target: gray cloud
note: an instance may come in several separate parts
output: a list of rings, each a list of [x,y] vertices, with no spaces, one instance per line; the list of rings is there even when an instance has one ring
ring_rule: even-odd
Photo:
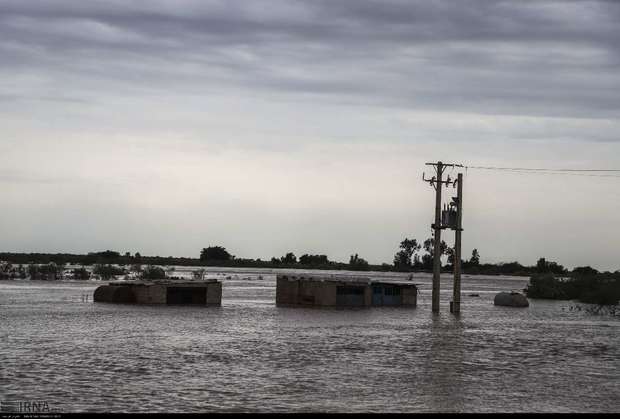
[[[7,204],[0,218],[0,247],[7,250],[84,251],[125,246],[149,253],[192,255],[207,239],[230,247],[239,256],[267,258],[290,250],[324,252],[343,261],[354,251],[374,262],[389,261],[405,231],[422,240],[428,236],[432,213],[432,191],[419,180],[426,161],[437,159],[492,166],[613,167],[620,166],[620,1],[535,1],[287,0],[17,1],[0,1],[0,181]],[[537,176],[477,176],[469,171],[466,246],[477,247],[487,261],[518,260],[532,264],[539,255],[567,264],[589,263],[616,270],[618,239],[611,229],[620,204],[616,179],[559,177],[541,183]],[[608,243],[604,254],[573,244],[599,241],[602,236]],[[590,204],[603,194],[609,199],[598,214],[592,214]],[[548,215],[563,207],[564,221],[556,222]],[[65,233],[74,226],[79,239]],[[499,230],[511,240],[497,239]]]
[[[178,92],[235,86],[241,89],[258,89],[268,92],[296,94],[300,92],[375,105],[419,109],[463,110],[487,113],[616,118],[620,105],[616,91],[620,86],[620,4],[613,2],[531,2],[495,1],[425,2],[398,1],[228,2],[106,2],[85,5],[78,2],[7,2],[0,3],[0,50],[4,71],[45,72],[49,78],[62,84],[75,77],[87,84],[102,80],[157,89],[171,88]]]

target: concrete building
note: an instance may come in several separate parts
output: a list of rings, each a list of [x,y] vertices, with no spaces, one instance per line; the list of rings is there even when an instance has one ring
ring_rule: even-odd
[[[146,304],[193,305],[221,305],[222,285],[218,280],[213,280],[179,282],[162,281],[118,282],[100,286],[95,290],[93,300],[98,302]]]
[[[289,306],[360,306],[364,307],[375,306],[400,306],[415,307],[417,303],[417,288],[415,284],[396,281],[378,280],[362,277],[297,275],[277,274],[276,305]]]

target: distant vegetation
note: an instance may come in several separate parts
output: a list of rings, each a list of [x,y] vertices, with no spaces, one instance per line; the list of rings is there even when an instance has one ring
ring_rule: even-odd
[[[219,246],[212,246],[207,248],[203,248],[200,254],[200,260],[204,262],[229,261],[235,258],[223,247]]]
[[[273,257],[269,260],[239,258],[231,254],[224,246],[210,246],[202,249],[198,258],[177,257],[143,256],[138,252],[134,254],[108,250],[100,252],[92,252],[85,255],[67,254],[15,253],[0,253],[0,261],[7,261],[9,264],[0,265],[0,279],[7,279],[30,276],[40,279],[59,279],[62,275],[63,266],[68,263],[73,265],[94,266],[93,272],[105,279],[132,272],[141,277],[161,276],[161,272],[154,272],[153,266],[201,266],[312,269],[370,271],[421,272],[433,272],[434,237],[420,242],[413,238],[406,238],[400,242],[391,264],[371,264],[357,253],[350,256],[348,263],[329,260],[326,254],[304,254],[298,257],[291,251],[279,257]],[[460,261],[463,274],[508,275],[529,276],[548,273],[561,276],[575,273],[590,274],[589,267],[582,267],[570,272],[558,263],[540,258],[535,266],[526,266],[516,262],[490,264],[481,262],[481,257],[478,249],[473,249],[470,257]],[[442,240],[440,250],[443,261],[442,272],[453,272],[454,251]],[[87,271],[73,271],[73,277],[85,279]],[[143,272],[142,265],[149,267]]]
[[[117,275],[122,275],[126,273],[124,269],[110,264],[96,264],[93,269],[93,273],[100,276],[103,280],[108,280],[112,278]]]
[[[0,280],[18,279],[23,279],[27,277],[26,267],[25,269],[22,265],[14,265],[9,262],[0,262]]]
[[[150,280],[159,279],[165,279],[166,277],[166,272],[161,268],[156,266],[150,265],[148,265],[143,271],[142,269],[141,278],[144,279]]]
[[[73,278],[79,280],[88,280],[90,277],[90,272],[83,267],[79,268],[77,268],[72,270]]]
[[[525,291],[528,297],[533,298],[564,300],[577,300],[583,303],[594,304],[600,307],[604,306],[608,306],[616,307],[620,302],[620,272],[610,273],[600,273],[596,270],[590,267],[580,267],[574,269],[569,276],[559,277],[550,272],[537,274],[533,275]]]
[[[62,266],[60,266],[53,262],[46,264],[42,265],[38,265],[30,264],[27,269],[28,275],[31,279],[40,280],[57,280],[62,279],[62,275],[64,270]]]

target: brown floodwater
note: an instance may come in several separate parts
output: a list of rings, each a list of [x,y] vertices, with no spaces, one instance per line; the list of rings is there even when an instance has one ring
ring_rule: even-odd
[[[145,306],[92,303],[92,294],[99,282],[0,281],[0,404],[9,401],[45,401],[49,408],[64,412],[545,412],[620,412],[620,319],[570,309],[577,303],[568,301],[531,300],[528,308],[494,307],[494,293],[524,288],[528,278],[464,276],[461,316],[450,315],[451,276],[442,275],[441,314],[430,314],[430,276],[417,274],[413,282],[421,284],[417,308],[382,307],[357,309],[284,308],[275,306],[275,273],[266,269],[209,269],[223,280],[222,307]],[[365,273],[361,275],[395,276],[399,274]]]

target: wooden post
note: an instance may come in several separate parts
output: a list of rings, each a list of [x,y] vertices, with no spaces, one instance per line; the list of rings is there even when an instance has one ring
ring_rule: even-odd
[[[432,291],[432,312],[437,313],[439,312],[440,302],[440,281],[441,259],[441,199],[443,163],[439,161],[436,167],[437,174],[436,189],[436,203],[435,212],[434,235],[434,257]]]
[[[463,196],[462,189],[463,178],[462,173],[459,173],[457,183],[457,216],[455,234],[454,268],[453,298],[451,306],[451,312],[455,314],[460,314],[461,286],[461,243],[462,221]]]

